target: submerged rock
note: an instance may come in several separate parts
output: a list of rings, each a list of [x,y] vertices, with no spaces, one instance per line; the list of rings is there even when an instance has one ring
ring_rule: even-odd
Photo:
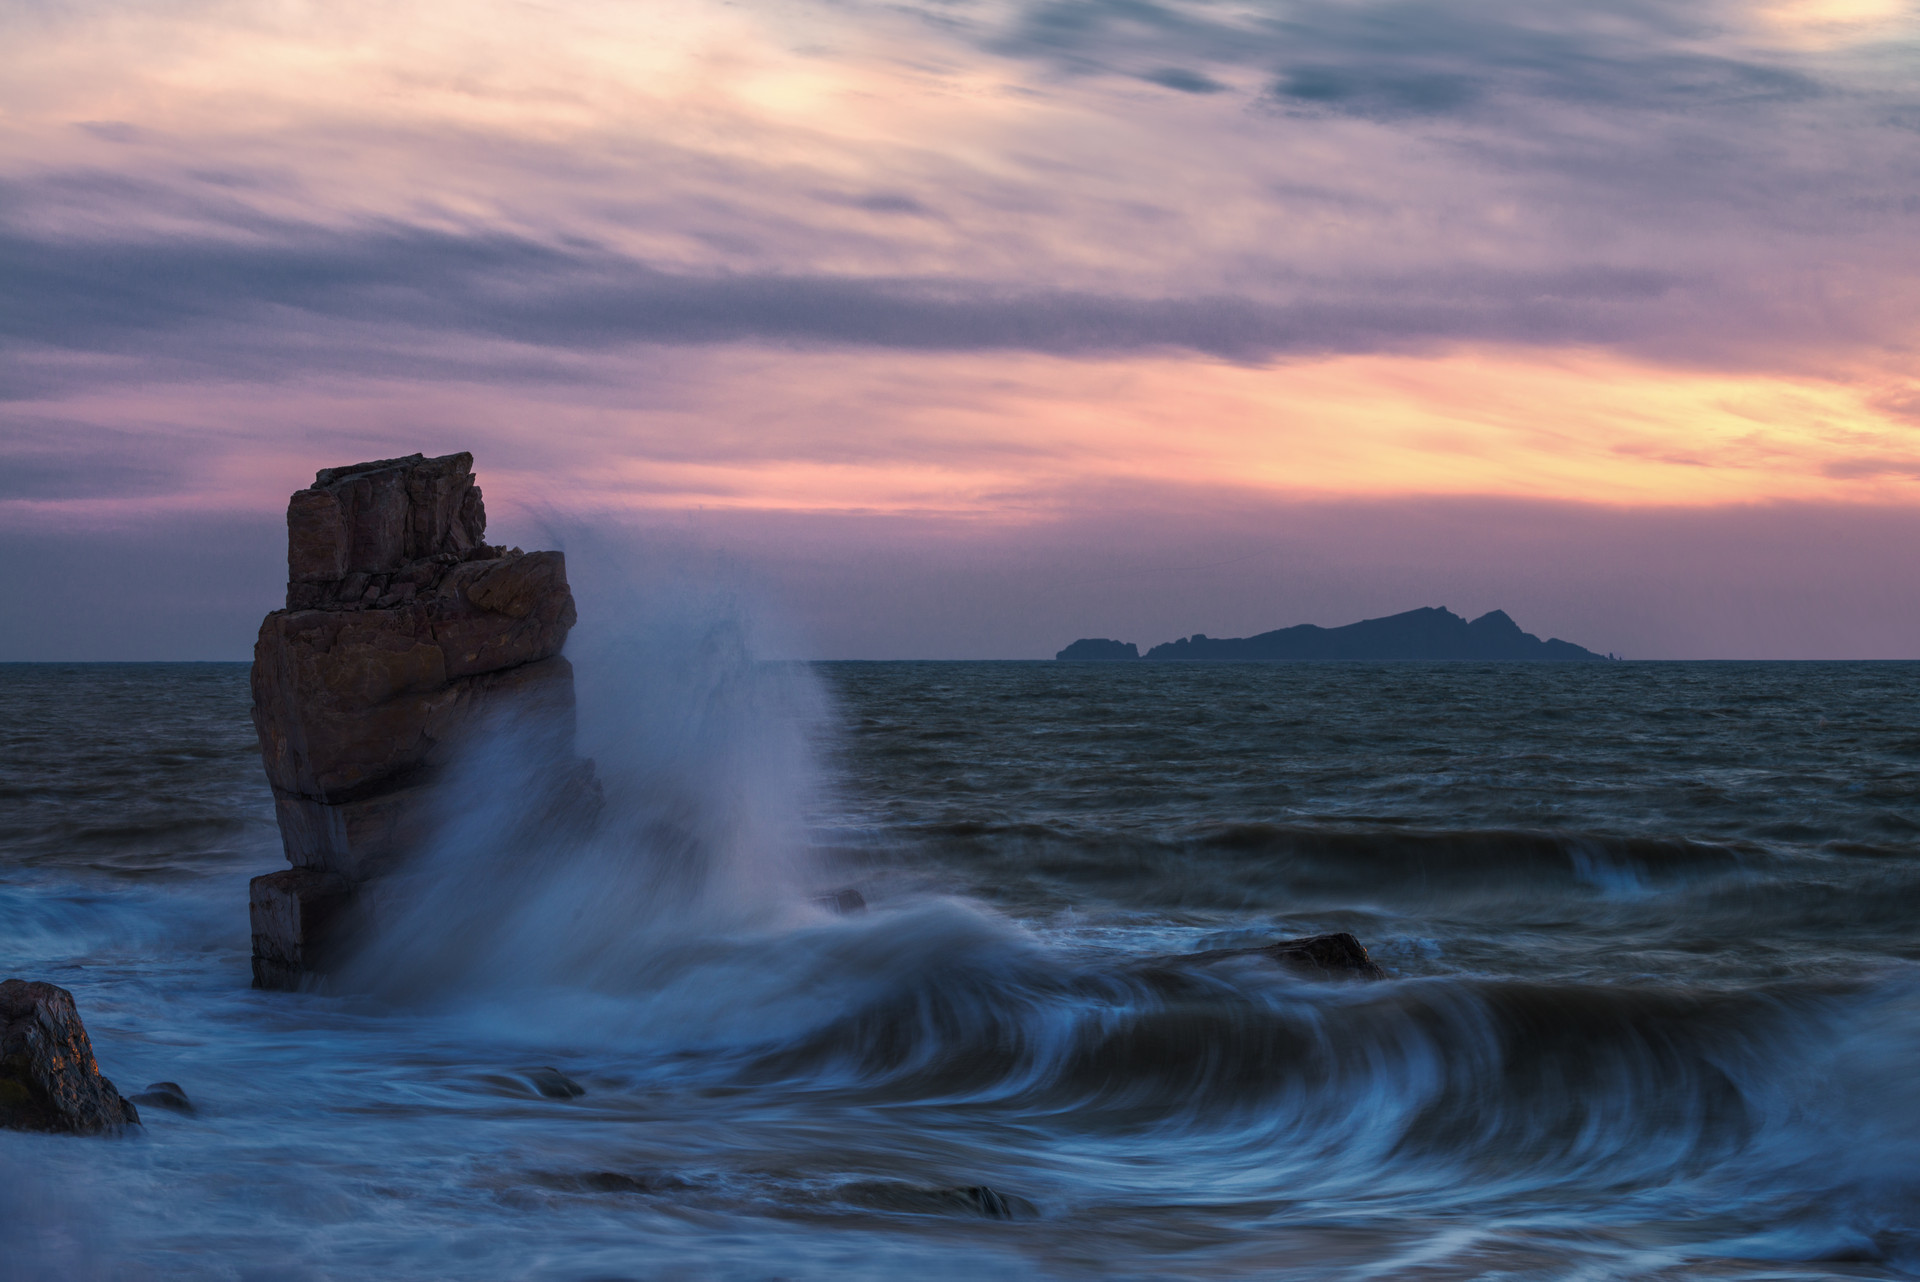
[[[168,1081],[151,1083],[140,1093],[130,1097],[133,1104],[163,1108],[192,1115],[196,1111],[180,1084]]]
[[[1032,1209],[1024,1200],[1009,1196],[987,1186],[966,1186],[953,1190],[941,1190],[943,1194],[954,1193],[984,1217],[992,1219],[1012,1219],[1023,1213],[1031,1213]]]
[[[1352,933],[1336,932],[1281,941],[1261,946],[1215,950],[1156,959],[1164,963],[1204,964],[1238,957],[1264,957],[1288,968],[1326,978],[1385,979],[1386,972],[1371,959],[1366,947]]]
[[[527,1071],[524,1075],[527,1080],[542,1096],[553,1099],[573,1099],[587,1094],[584,1087],[552,1067],[542,1067]]]
[[[550,768],[527,799],[529,817],[544,823],[589,817],[599,802],[590,764],[573,757],[574,696],[571,668],[559,654],[576,616],[562,552],[528,552],[485,544],[485,512],[468,453],[429,459],[419,454],[325,470],[289,500],[287,608],[268,613],[258,634],[252,672],[253,715],[288,862],[307,877],[275,873],[253,883],[254,984],[264,988],[298,988],[303,976],[326,970],[342,948],[344,911],[360,885],[387,872],[431,838],[436,776],[474,731],[512,713],[514,729]]]
[[[842,916],[863,912],[867,909],[867,902],[863,894],[856,888],[848,887],[816,896],[812,902]]]
[[[984,1186],[926,1187],[891,1181],[858,1181],[840,1187],[839,1194],[847,1201],[876,1210],[921,1214],[971,1215],[1000,1220],[1028,1218],[1036,1214],[1035,1206],[1024,1199]]]
[[[693,1182],[675,1174],[655,1172],[628,1173],[609,1171],[598,1171],[572,1176],[549,1176],[547,1182],[556,1187],[592,1192],[655,1195],[685,1192],[696,1187]]]
[[[71,993],[50,983],[10,979],[0,983],[0,1128],[80,1134],[111,1134],[141,1122],[135,1105],[119,1095],[110,1080],[101,1075]]]

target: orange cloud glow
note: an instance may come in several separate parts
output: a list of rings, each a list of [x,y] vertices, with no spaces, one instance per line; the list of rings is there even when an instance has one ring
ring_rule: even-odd
[[[1216,487],[1283,498],[1479,495],[1620,505],[1692,506],[1779,501],[1906,503],[1920,497],[1910,383],[1678,371],[1601,353],[1472,348],[1437,356],[1347,356],[1258,367],[1172,356],[1114,361],[1004,356],[805,353],[739,347],[670,355],[618,382],[606,371],[577,385],[527,387],[505,400],[486,387],[306,379],[263,415],[250,388],[144,393],[138,406],[111,395],[70,399],[63,412],[195,438],[219,464],[195,473],[191,488],[146,500],[163,508],[276,504],[285,481],[346,454],[412,448],[481,449],[493,490],[544,506],[619,509],[731,508],[804,512],[921,512],[1021,520],[1041,516],[1092,486]],[[130,501],[92,499],[45,505],[45,510],[89,511]]]

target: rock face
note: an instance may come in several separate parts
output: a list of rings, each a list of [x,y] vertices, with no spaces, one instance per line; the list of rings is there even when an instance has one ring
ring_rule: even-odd
[[[87,1035],[70,992],[49,983],[10,979],[0,983],[0,1128],[81,1134],[117,1133],[128,1125],[141,1124],[136,1107],[119,1095],[110,1081],[101,1076]]]
[[[349,905],[356,885],[345,878],[310,867],[298,867],[254,878],[249,885],[249,913],[251,926],[253,986],[271,989],[298,989],[302,975],[323,973],[330,968],[346,938]],[[283,842],[293,854],[282,823]]]
[[[287,608],[269,613],[260,628],[252,672],[253,714],[290,870],[254,879],[250,889],[256,987],[297,988],[303,975],[326,970],[343,944],[356,891],[427,841],[436,818],[435,781],[476,728],[510,716],[521,732],[547,738],[547,755],[560,765],[552,786],[585,801],[593,789],[590,764],[571,760],[574,702],[571,668],[560,653],[576,615],[561,552],[526,552],[485,544],[485,512],[468,453],[429,459],[420,454],[319,471],[312,487],[293,493],[288,508]]]

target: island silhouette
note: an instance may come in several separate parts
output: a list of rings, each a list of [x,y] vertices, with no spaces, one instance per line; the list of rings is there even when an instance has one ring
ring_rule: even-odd
[[[1089,662],[1402,662],[1469,661],[1607,662],[1612,658],[1556,638],[1545,641],[1523,630],[1503,611],[1497,609],[1470,621],[1442,607],[1428,607],[1332,628],[1303,624],[1242,638],[1211,638],[1202,633],[1154,646],[1141,656],[1135,643],[1099,638],[1081,638],[1057,653],[1055,660]]]

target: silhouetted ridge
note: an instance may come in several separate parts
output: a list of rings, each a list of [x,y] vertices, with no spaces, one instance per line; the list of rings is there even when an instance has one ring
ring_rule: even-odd
[[[1140,658],[1136,645],[1108,639],[1089,639],[1079,639],[1056,654],[1056,660],[1105,662],[1132,661]]]
[[[1606,661],[1607,657],[1560,639],[1543,640],[1522,630],[1504,611],[1494,610],[1470,622],[1446,609],[1429,607],[1333,628],[1304,624],[1244,638],[1208,638],[1204,633],[1152,647],[1142,659],[1157,662],[1299,662],[1326,661],[1401,662],[1442,661]],[[1128,660],[1136,655],[1133,644],[1090,639],[1077,641],[1055,657],[1062,659]]]

